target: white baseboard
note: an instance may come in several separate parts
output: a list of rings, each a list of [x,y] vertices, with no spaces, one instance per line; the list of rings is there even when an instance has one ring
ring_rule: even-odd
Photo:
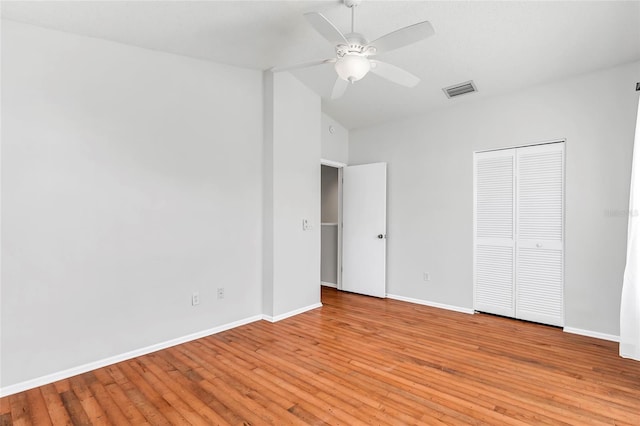
[[[280,315],[274,316],[263,315],[261,319],[274,323],[285,319],[317,308],[322,307],[322,303],[315,303],[317,304],[310,305],[306,307],[300,308]]]
[[[574,334],[606,340],[615,342],[619,342],[620,340],[619,336],[608,334],[587,330],[569,327],[564,327],[562,331],[569,333]]]
[[[276,322],[322,306],[321,302],[312,305],[291,311],[274,317],[265,315],[257,315],[191,334],[131,351],[121,354],[85,364],[58,372],[39,377],[15,384],[0,388],[0,397],[3,397],[72,377],[83,373],[154,352],[224,331],[260,320],[266,320],[270,322]]]
[[[640,347],[634,344],[629,342],[623,343],[621,342],[619,346],[619,353],[622,358],[632,359],[640,362]]]
[[[337,288],[337,284],[328,282],[321,281],[321,285],[326,287]]]
[[[114,356],[43,376],[15,384],[0,388],[0,397],[3,397],[48,384],[123,361],[171,347],[194,340],[205,337],[240,326],[264,319],[262,315],[256,315],[209,329],[187,335]]]
[[[469,314],[474,314],[474,310],[469,308],[465,308],[461,307],[433,302],[420,299],[411,298],[392,294],[386,294],[387,298],[428,306],[458,312]]]

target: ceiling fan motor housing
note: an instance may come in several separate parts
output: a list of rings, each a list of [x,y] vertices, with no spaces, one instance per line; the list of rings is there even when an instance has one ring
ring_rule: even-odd
[[[368,42],[362,34],[356,33],[350,33],[344,36],[349,44],[347,45],[341,44],[336,46],[336,53],[338,57],[342,57],[347,54],[366,54],[370,51],[367,48]]]

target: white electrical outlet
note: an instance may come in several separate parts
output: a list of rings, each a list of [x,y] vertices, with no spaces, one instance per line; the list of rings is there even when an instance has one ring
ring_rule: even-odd
[[[192,295],[192,306],[195,306],[200,304],[199,292],[193,292]]]
[[[218,288],[217,291],[217,298],[220,299],[224,299],[225,292],[224,288]]]
[[[426,281],[430,281],[430,273],[426,272],[424,272],[423,275],[423,280]]]

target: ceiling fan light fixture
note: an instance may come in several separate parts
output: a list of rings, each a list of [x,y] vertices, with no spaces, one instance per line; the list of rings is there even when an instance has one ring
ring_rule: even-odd
[[[371,68],[371,62],[364,56],[353,54],[347,54],[335,62],[335,69],[339,77],[344,80],[348,81],[352,83],[361,79],[368,73]]]
[[[391,51],[420,41],[434,34],[434,28],[428,21],[424,21],[398,29],[380,37],[370,43],[363,35],[355,31],[355,10],[362,0],[341,0],[351,11],[351,32],[344,34],[328,19],[319,12],[308,12],[303,15],[315,30],[335,47],[335,57],[328,59],[286,67],[273,67],[272,72],[291,70],[325,64],[333,63],[338,77],[335,81],[331,94],[331,99],[336,99],[343,95],[349,83],[353,83],[361,79],[370,72],[394,83],[407,87],[414,87],[420,82],[420,78],[396,66],[368,58],[381,53]]]

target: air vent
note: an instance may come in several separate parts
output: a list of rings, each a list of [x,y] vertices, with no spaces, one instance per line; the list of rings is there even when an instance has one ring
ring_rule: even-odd
[[[473,81],[466,82],[447,87],[442,89],[445,93],[448,98],[452,98],[466,94],[476,92],[478,91]]]

